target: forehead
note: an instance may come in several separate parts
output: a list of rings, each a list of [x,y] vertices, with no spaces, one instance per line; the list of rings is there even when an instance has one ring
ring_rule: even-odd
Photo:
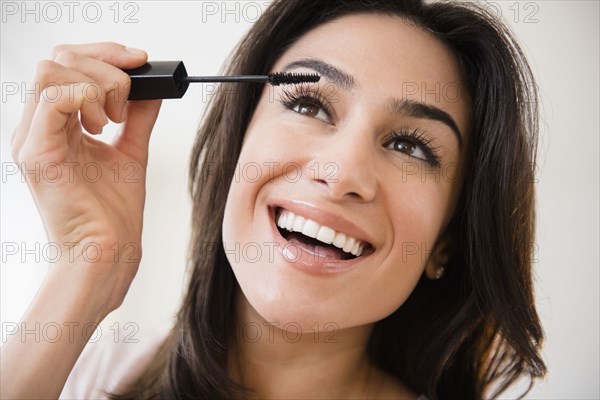
[[[318,26],[304,35],[287,50],[275,65],[275,70],[280,70],[289,63],[301,59],[319,59],[331,64],[353,76],[355,83],[353,92],[369,100],[377,101],[391,97],[409,99],[432,104],[442,109],[454,117],[463,132],[466,132],[469,110],[469,103],[466,90],[462,81],[459,66],[453,53],[434,35],[398,17],[374,13],[360,13],[342,17]]]

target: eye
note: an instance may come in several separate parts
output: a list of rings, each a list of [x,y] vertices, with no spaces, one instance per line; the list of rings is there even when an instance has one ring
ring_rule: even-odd
[[[406,154],[413,157],[425,160],[427,160],[427,157],[425,153],[421,148],[421,146],[408,139],[400,137],[396,137],[391,144],[392,149]]]
[[[325,122],[329,122],[329,118],[327,114],[322,107],[322,106],[311,101],[311,102],[304,100],[299,100],[296,105],[290,108],[301,115],[305,115],[309,117],[314,118],[321,120]]]
[[[326,101],[321,98],[321,94],[317,91],[313,92],[309,89],[303,86],[297,86],[292,89],[283,88],[280,98],[281,103],[287,108],[301,115],[320,120],[326,123],[331,123],[331,110],[325,105]]]
[[[403,130],[399,132],[393,132],[384,143],[386,148],[402,153],[414,158],[422,160],[434,166],[440,166],[440,160],[437,154],[438,149],[431,146],[431,140],[426,137],[417,130],[411,131]]]

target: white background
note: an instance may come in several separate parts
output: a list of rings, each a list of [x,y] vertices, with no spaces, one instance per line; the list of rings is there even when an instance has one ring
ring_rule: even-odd
[[[544,356],[549,368],[548,378],[531,392],[528,398],[543,399],[599,398],[599,194],[599,4],[595,1],[565,1],[526,2],[501,1],[489,5],[500,12],[515,32],[527,53],[541,88],[542,104],[542,130],[538,176],[538,222],[536,280],[538,308],[547,334]],[[33,297],[48,267],[35,250],[36,242],[41,250],[48,241],[34,203],[20,176],[11,173],[10,137],[23,109],[21,85],[32,78],[37,61],[48,57],[54,44],[114,41],[147,50],[153,60],[184,60],[190,74],[215,75],[236,43],[268,2],[120,2],[74,2],[71,15],[65,2],[25,4],[32,13],[24,13],[23,2],[3,2],[1,32],[1,75],[2,85],[0,154],[2,163],[1,218],[2,261],[1,274],[1,318],[4,336],[7,325],[18,321]],[[151,141],[143,240],[144,256],[139,272],[123,305],[103,322],[104,329],[132,322],[139,328],[138,335],[153,326],[166,326],[172,319],[181,297],[192,205],[187,190],[187,164],[197,125],[213,85],[192,85],[183,99],[164,101]],[[117,125],[104,128],[107,141],[116,131]],[[17,244],[18,254],[7,254],[7,244]],[[16,7],[17,13],[4,12]]]

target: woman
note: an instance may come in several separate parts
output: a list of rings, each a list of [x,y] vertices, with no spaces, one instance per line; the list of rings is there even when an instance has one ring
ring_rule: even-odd
[[[190,282],[176,325],[129,388],[109,395],[114,398],[412,398],[422,394],[430,399],[495,397],[522,376],[533,380],[544,375],[546,369],[539,355],[543,335],[533,300],[530,258],[534,225],[533,167],[537,133],[537,110],[530,94],[534,79],[519,48],[504,26],[476,7],[416,1],[276,1],[249,32],[228,61],[227,74],[260,74],[271,71],[318,72],[322,77],[318,85],[296,85],[273,89],[245,83],[223,88],[213,99],[193,148],[190,183],[194,203]],[[86,185],[86,181],[30,184],[50,237],[57,243],[94,243],[107,251],[92,265],[82,256],[54,265],[24,321],[100,321],[121,303],[138,267],[145,182],[134,184]],[[110,91],[110,84],[127,85],[127,77],[119,70],[144,64],[146,57],[113,44],[57,47],[52,61],[39,65],[39,82],[97,82],[108,92],[92,103],[76,90],[75,101],[29,103],[13,140],[14,159],[25,163],[102,161],[135,162],[146,168],[148,139],[159,108],[158,102],[126,103],[127,91]],[[3,383],[3,395],[58,395],[86,341],[49,343],[8,342],[3,348],[2,367],[11,369],[11,390]],[[78,109],[87,132],[99,133],[108,119],[127,122],[112,147],[80,134]],[[137,262],[132,263],[114,255],[114,244],[133,244]],[[44,375],[46,383],[33,387],[27,382]],[[75,199],[66,205],[55,199]]]

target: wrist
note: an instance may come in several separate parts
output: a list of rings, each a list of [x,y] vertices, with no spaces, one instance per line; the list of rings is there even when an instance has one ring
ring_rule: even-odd
[[[107,304],[112,289],[104,283],[109,279],[101,274],[95,276],[89,270],[95,266],[91,265],[61,264],[51,266],[36,296],[34,303],[38,301],[47,306],[49,314],[53,314],[56,318],[68,321],[81,321],[85,323],[99,323],[108,315]]]

